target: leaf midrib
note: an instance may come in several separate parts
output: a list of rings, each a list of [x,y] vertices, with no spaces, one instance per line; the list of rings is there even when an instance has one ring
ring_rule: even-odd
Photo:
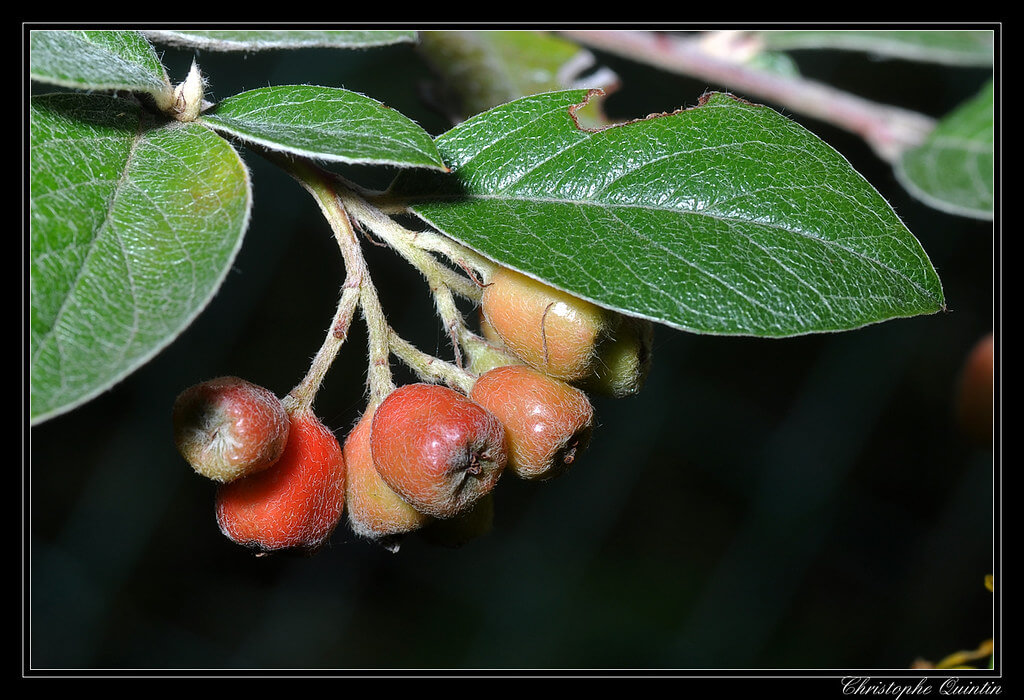
[[[872,257],[809,231],[758,221],[691,211],[683,211],[676,208],[615,203],[599,203],[586,200],[569,200],[562,198],[508,195],[502,194],[490,195],[457,193],[459,194],[432,196],[429,201],[452,201],[470,199],[492,199],[506,201],[545,202],[565,205],[628,208],[636,208],[653,211],[663,211],[675,214],[705,216],[726,223],[749,223],[818,241],[866,261],[905,280],[916,289],[921,296],[938,301],[937,297],[918,282],[910,278],[904,273]],[[464,168],[476,159],[495,148],[534,123],[566,109],[563,104],[558,107],[545,110],[515,128],[480,146],[478,150],[467,159],[460,162],[454,171]],[[538,163],[533,164],[530,170],[517,176],[515,184],[521,183],[530,173],[534,172],[545,163],[562,156],[569,150],[590,141],[598,132],[577,128],[580,138],[555,151]],[[733,146],[737,144],[717,144],[715,150],[724,146]],[[713,147],[699,147],[695,150],[709,149]],[[719,105],[711,105],[704,108],[713,108]],[[626,126],[621,124],[609,128]],[[649,164],[644,163],[641,168]]]
[[[599,203],[582,200],[570,200],[562,198],[529,197],[470,194],[440,196],[430,199],[427,203],[443,201],[490,200],[506,202],[547,203],[580,207],[596,207],[604,209],[638,209],[646,211],[659,211],[682,216],[701,216],[728,224],[751,224],[817,241],[848,253],[877,267],[888,271],[909,283],[924,297],[938,301],[937,296],[901,271],[863,253],[832,240],[820,237],[812,232],[760,221],[719,215],[695,211],[684,211],[669,207],[613,203]]]
[[[32,361],[33,367],[44,346],[48,345],[51,337],[53,337],[67,308],[70,299],[76,292],[104,233],[111,225],[111,218],[123,191],[129,182],[128,174],[136,154],[143,140],[144,130],[144,117],[139,115],[137,128],[128,152],[122,171],[109,199],[103,221],[97,227],[84,259],[57,312],[49,329],[41,338],[33,354]],[[138,329],[138,306],[133,304],[134,313],[133,328]],[[130,267],[127,271],[130,288],[134,289]],[[59,357],[63,360],[63,353],[58,353]]]

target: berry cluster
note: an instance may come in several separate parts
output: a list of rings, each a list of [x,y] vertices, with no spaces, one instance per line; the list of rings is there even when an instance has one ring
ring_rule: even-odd
[[[565,472],[587,447],[595,420],[589,394],[623,397],[636,393],[645,380],[651,357],[653,324],[605,309],[504,267],[445,236],[429,231],[412,232],[356,193],[339,177],[303,159],[274,158],[314,196],[334,233],[347,271],[335,316],[304,378],[283,398],[240,378],[220,377],[182,391],[173,408],[176,447],[197,472],[217,482],[216,519],[226,537],[263,553],[284,550],[314,551],[324,543],[347,511],[351,531],[395,551],[405,535],[415,531],[431,542],[458,546],[488,530],[494,517],[494,488],[505,470],[525,480],[544,481]],[[439,318],[452,340],[454,364],[424,352],[403,338],[388,324],[361,249],[357,226],[383,241],[426,277]],[[341,349],[357,311],[367,326],[367,405],[342,446],[311,408],[324,378]],[[420,377],[417,383],[395,386],[390,358],[395,355]],[[480,333],[470,330],[454,296],[469,300],[480,309]]]
[[[566,472],[588,445],[595,415],[588,391],[623,397],[639,390],[650,364],[651,324],[618,315],[505,268],[495,269],[481,298],[481,326],[486,342],[477,346],[470,363],[471,386],[467,393],[439,383],[413,383],[391,389],[381,401],[371,401],[342,446],[305,403],[279,399],[268,390],[234,377],[216,378],[185,390],[174,406],[175,441],[181,453],[198,472],[217,481],[216,515],[221,531],[232,540],[263,553],[284,549],[316,550],[329,536],[346,510],[351,531],[395,551],[404,535],[419,530],[429,541],[458,546],[490,528],[494,510],[493,489],[506,469],[522,479],[544,481]]]
[[[264,552],[293,548],[316,549],[327,539],[339,521],[345,501],[346,465],[340,445],[332,432],[306,407],[283,402],[269,390],[236,377],[219,377],[188,388],[177,397],[173,410],[174,438],[180,452],[197,472],[219,482],[216,499],[216,518],[221,531],[232,540]]]

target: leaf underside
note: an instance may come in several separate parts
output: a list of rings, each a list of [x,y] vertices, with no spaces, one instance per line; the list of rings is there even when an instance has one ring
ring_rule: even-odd
[[[252,51],[278,49],[324,48],[355,49],[414,42],[417,35],[416,31],[394,30],[150,30],[145,33],[153,42],[218,51]]]
[[[966,102],[940,122],[922,145],[906,152],[898,165],[896,172],[902,184],[914,195],[937,209],[978,219],[989,220],[993,218],[994,196],[994,85],[990,80],[977,96]]]
[[[108,96],[65,93],[34,97],[31,104],[30,343],[31,412],[33,422],[57,415],[95,396],[137,368],[173,339],[205,306],[225,276],[242,240],[251,205],[248,174],[236,151],[220,137],[198,124],[153,125],[135,103]]]
[[[152,47],[140,33],[134,31],[48,30],[35,30],[30,33],[30,75],[35,80],[66,87],[101,90],[127,90],[159,94],[171,88],[163,66]]]
[[[462,117],[473,115],[522,96],[579,86],[580,74],[595,67],[594,57],[576,44],[546,32],[514,30],[502,31],[462,31],[425,31],[421,33],[418,48],[445,82],[452,94],[456,95]],[[613,75],[607,69],[595,75],[589,75],[587,87],[601,87],[591,81],[599,76],[607,84],[613,82]]]
[[[994,54],[994,30],[845,30],[772,30],[757,32],[767,47],[774,50],[811,49],[841,49],[863,51],[879,56],[959,66],[992,66]]]

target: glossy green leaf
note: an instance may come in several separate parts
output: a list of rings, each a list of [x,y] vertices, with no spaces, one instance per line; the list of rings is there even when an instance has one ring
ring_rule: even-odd
[[[31,100],[30,227],[30,345],[31,417],[34,422],[62,413],[94,397],[140,366],[177,336],[204,307],[222,281],[240,245],[251,209],[248,173],[233,147],[200,124],[152,125],[135,103],[109,96],[66,93],[35,97]]]
[[[30,74],[32,79],[66,87],[99,90],[127,90],[159,94],[171,88],[164,68],[151,45],[138,31],[33,30],[30,34]]]
[[[804,49],[838,49],[862,51],[878,55],[917,61],[968,66],[992,65],[994,49],[994,31],[989,30],[770,30],[758,33],[768,48],[775,50]]]
[[[415,213],[437,229],[489,257],[605,307],[696,332],[774,337],[854,328],[886,319],[935,312],[944,306],[941,284],[924,251],[881,196],[833,149],[806,130],[772,110],[722,94],[708,96],[699,107],[594,131],[580,129],[571,116],[575,105],[586,99],[584,91],[568,91],[523,98],[468,120],[436,139],[451,175],[402,174],[391,189],[394,196],[408,198]]]
[[[938,124],[922,145],[905,152],[897,168],[897,176],[909,192],[935,208],[948,212],[981,219],[991,219],[993,215],[994,193],[994,117],[993,84],[991,80],[977,96],[962,105]]]
[[[278,49],[324,48],[336,48],[341,49],[364,48],[416,41],[416,32],[401,30],[291,30],[147,30],[146,34],[153,42],[218,51],[252,51]]]
[[[444,165],[430,135],[409,118],[371,98],[345,89],[302,85],[289,85],[255,89],[226,98],[200,119],[212,128],[270,149],[330,161],[444,169]]]

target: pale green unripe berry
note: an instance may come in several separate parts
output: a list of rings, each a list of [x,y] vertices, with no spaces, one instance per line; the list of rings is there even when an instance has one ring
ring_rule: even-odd
[[[472,374],[481,375],[494,368],[513,364],[523,364],[522,360],[504,347],[503,342],[488,322],[481,311],[479,315],[479,322],[482,339],[465,345],[465,349],[467,357],[467,368]]]
[[[588,391],[620,398],[637,394],[643,386],[651,366],[653,338],[653,324],[647,320],[621,316],[619,322],[608,339],[601,343],[592,374],[580,385]]]

